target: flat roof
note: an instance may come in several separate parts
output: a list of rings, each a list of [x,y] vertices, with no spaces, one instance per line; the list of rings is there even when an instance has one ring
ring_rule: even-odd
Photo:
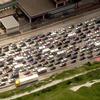
[[[35,16],[45,13],[51,10],[55,9],[55,4],[50,0],[18,0],[19,7],[20,7],[23,12],[24,9],[24,13],[25,12],[30,16],[32,17]]]
[[[1,18],[0,21],[4,26],[6,29],[10,29],[16,27],[20,26],[19,25],[19,24],[13,16],[9,16],[7,17]]]

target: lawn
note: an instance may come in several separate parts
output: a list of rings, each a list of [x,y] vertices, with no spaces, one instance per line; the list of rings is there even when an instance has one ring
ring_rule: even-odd
[[[70,80],[66,81],[52,87],[50,87],[46,89],[33,94],[28,95],[17,99],[15,100],[100,100],[100,83],[98,83],[94,85],[90,88],[83,87],[76,92],[71,91],[69,88],[75,85],[76,85],[87,82],[88,81],[90,81],[96,79],[100,79],[100,69],[93,71],[88,73],[84,75],[79,76]]]
[[[95,84],[90,88],[84,87],[80,89],[76,92],[74,92],[68,89],[67,86],[65,87],[60,86],[56,88],[55,88],[51,91],[42,93],[42,92],[38,94],[33,94],[26,96],[25,96],[21,98],[15,100],[100,100],[100,83],[97,84]]]

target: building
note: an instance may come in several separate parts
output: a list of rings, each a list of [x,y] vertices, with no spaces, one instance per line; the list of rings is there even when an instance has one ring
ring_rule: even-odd
[[[69,0],[53,0],[56,6],[57,9],[59,6],[65,6],[66,4]]]
[[[13,16],[10,16],[2,18],[1,17],[0,21],[6,33],[9,34],[19,32],[19,24]]]
[[[55,5],[50,1],[52,0],[18,0],[18,6],[25,15],[29,18],[29,21],[31,24],[32,18],[39,17],[43,17],[44,18],[46,13],[51,10],[55,8]]]
[[[30,24],[32,21],[32,19],[39,17],[45,19],[47,14],[48,14],[48,13],[53,11],[54,12],[56,10],[58,10],[58,12],[56,11],[58,14],[59,12],[60,11],[61,13],[61,10],[58,9],[62,9],[62,7],[65,7],[68,1],[69,0],[59,0],[61,1],[57,0],[18,0],[18,1],[17,5],[20,10],[26,15],[29,20]],[[64,9],[62,10],[67,10],[65,9]]]

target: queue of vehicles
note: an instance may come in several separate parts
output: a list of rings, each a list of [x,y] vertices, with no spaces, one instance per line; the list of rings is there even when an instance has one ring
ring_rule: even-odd
[[[52,72],[53,70],[61,68],[68,65],[69,64],[73,64],[77,62],[81,62],[84,60],[88,61],[89,60],[94,58],[100,56],[100,24],[99,19],[94,18],[94,19],[89,20],[81,23],[75,24],[77,25],[72,25],[68,27],[64,27],[56,31],[50,32],[43,34],[36,35],[23,40],[16,43],[11,43],[4,46],[0,48],[0,87],[3,87],[8,86],[12,84],[22,85],[23,84],[37,80],[38,81],[39,76],[44,73]],[[21,75],[25,77],[21,78]]]

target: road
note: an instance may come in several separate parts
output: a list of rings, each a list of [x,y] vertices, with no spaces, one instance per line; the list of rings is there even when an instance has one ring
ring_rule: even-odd
[[[77,23],[81,21],[87,20],[91,18],[100,16],[100,9],[99,9],[86,13],[82,14],[73,18],[66,19],[64,20],[50,25],[44,26],[38,29],[34,30],[31,31],[27,33],[23,33],[19,36],[15,37],[17,36],[11,36],[7,38],[3,39],[0,39],[0,46],[13,42],[16,42],[28,37],[33,36],[35,34],[36,35],[38,33],[45,33],[52,30],[58,29],[62,27],[66,27],[65,26],[67,27],[68,25]],[[51,73],[46,74],[41,76],[39,80],[41,80],[45,79],[54,74],[57,73],[64,71],[66,69],[67,70],[73,68],[77,67],[75,66],[80,66],[88,61],[85,61],[81,63],[77,62],[76,64],[72,65],[68,65],[67,68],[63,67],[65,68],[61,70],[61,69],[55,71]],[[14,89],[15,87],[16,89],[15,85],[12,86],[1,89],[0,88],[0,92],[3,92]]]
[[[77,74],[70,77],[68,77],[64,79],[56,80],[49,83],[38,88],[29,92],[28,91],[24,93],[18,94],[15,95],[4,99],[0,99],[1,100],[10,100],[14,99],[27,95],[34,93],[35,93],[42,90],[53,86],[66,81],[69,80],[70,80],[81,75],[84,75],[90,72],[94,71],[98,69],[100,69],[100,68],[95,68],[97,69],[91,69],[93,70],[86,71],[82,73]]]

